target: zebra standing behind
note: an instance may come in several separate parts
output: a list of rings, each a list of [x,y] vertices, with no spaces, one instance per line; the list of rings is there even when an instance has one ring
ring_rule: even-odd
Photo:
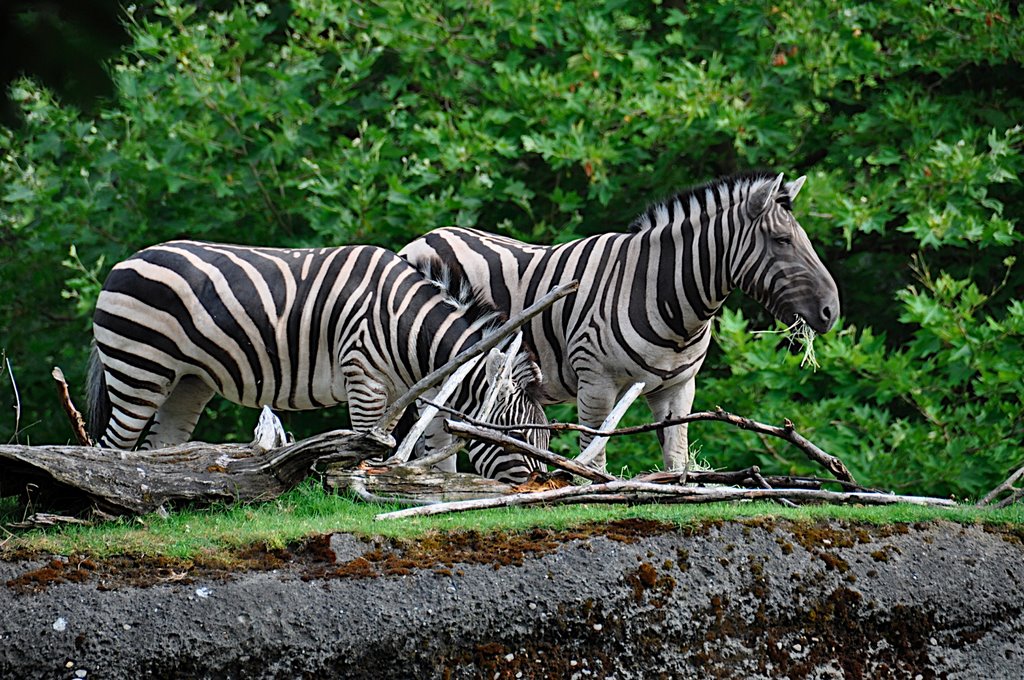
[[[215,393],[244,406],[296,410],[316,409],[348,401],[353,430],[369,430],[389,405],[418,380],[482,338],[504,320],[504,315],[482,301],[469,286],[455,284],[452,293],[390,251],[370,245],[315,249],[276,249],[177,241],[149,247],[113,267],[98,298],[94,319],[94,344],[89,374],[90,432],[101,446],[130,450],[149,427],[142,446],[154,448],[187,442],[206,403]],[[518,352],[492,419],[505,424],[547,422],[538,400],[541,375],[530,351]],[[520,482],[541,465],[526,457],[474,442],[469,447],[469,458],[478,472],[503,481]],[[478,364],[452,398],[454,407],[473,414],[483,405],[498,362],[493,355]],[[428,453],[451,441],[436,417],[424,436]],[[528,429],[529,442],[547,448],[547,432]],[[450,286],[452,275],[443,267],[433,268]]]
[[[656,421],[688,415],[694,398],[695,378],[709,348],[712,319],[733,288],[739,287],[786,324],[801,319],[819,334],[829,331],[839,315],[838,289],[791,212],[791,204],[806,178],[783,184],[783,176],[759,172],[736,175],[696,187],[652,206],[635,220],[628,233],[606,233],[555,246],[533,245],[471,229],[443,227],[407,245],[399,254],[415,264],[438,257],[463,273],[473,285],[488,292],[491,302],[507,313],[517,312],[555,285],[578,278],[579,293],[551,306],[524,328],[525,339],[537,352],[544,378],[543,403],[577,402],[581,424],[599,427],[625,388],[640,381]],[[659,431],[666,469],[685,470],[689,463],[686,425]],[[583,435],[580,444],[584,448],[592,437]]]

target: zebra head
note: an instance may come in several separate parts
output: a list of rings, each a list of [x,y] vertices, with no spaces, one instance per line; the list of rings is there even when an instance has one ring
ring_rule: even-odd
[[[486,373],[488,385],[498,394],[494,413],[502,425],[523,424],[547,424],[547,418],[540,401],[543,380],[541,370],[532,352],[525,348],[520,349],[518,341],[521,336],[517,336],[510,351],[506,353],[496,349],[490,351],[487,361]],[[528,429],[523,431],[514,431],[513,435],[538,448],[547,449],[551,433],[544,429]]]
[[[500,426],[531,424],[547,424],[547,418],[540,401],[542,378],[540,369],[531,351],[520,347],[520,336],[516,337],[507,353],[493,348],[486,359],[485,369],[488,397],[473,416]],[[478,442],[471,442],[468,447],[469,458],[479,474],[489,478],[515,483],[524,482],[531,471],[543,469],[543,464],[521,454],[509,454],[496,447]],[[533,446],[547,450],[551,433],[545,429],[511,430],[508,434]]]
[[[744,214],[739,217],[749,223],[733,252],[741,254],[741,260],[732,270],[738,274],[733,278],[742,290],[760,303],[777,319],[788,325],[803,319],[816,333],[825,333],[834,326],[840,311],[837,286],[817,255],[807,235],[791,212],[792,202],[804,184],[806,176],[783,184],[783,174],[776,177],[765,176],[751,182],[749,192],[740,209]]]

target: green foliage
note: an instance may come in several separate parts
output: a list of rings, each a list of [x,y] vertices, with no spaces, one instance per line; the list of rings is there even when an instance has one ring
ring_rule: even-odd
[[[720,406],[760,420],[794,419],[802,430],[845,459],[867,483],[933,493],[978,494],[1018,464],[1022,425],[1020,269],[1004,262],[1021,248],[1024,76],[1019,61],[1023,22],[1014,3],[802,2],[585,3],[502,0],[486,3],[294,1],[288,4],[245,3],[212,12],[178,0],[157,0],[126,16],[133,43],[109,66],[117,93],[94,114],[84,115],[32,81],[18,81],[10,93],[23,118],[16,129],[0,128],[0,296],[0,345],[10,358],[22,401],[21,432],[13,432],[14,393],[7,373],[0,383],[0,440],[62,441],[68,436],[47,378],[51,364],[63,366],[73,385],[82,385],[88,347],[89,313],[106,269],[141,246],[178,237],[288,246],[374,243],[396,248],[433,227],[460,223],[547,243],[624,227],[647,201],[716,175],[758,165],[810,176],[794,210],[841,284],[845,325],[816,343],[819,371],[802,370],[775,337],[748,334],[769,324],[765,312],[738,298],[718,328],[719,343],[699,380],[697,408]],[[691,427],[705,458],[716,467],[756,461],[771,470],[806,469],[793,453],[711,423]],[[219,404],[200,424],[203,439],[245,438],[255,417]],[[612,446],[612,467],[646,468],[658,460],[654,438]],[[329,415],[305,420],[299,435],[324,426]]]

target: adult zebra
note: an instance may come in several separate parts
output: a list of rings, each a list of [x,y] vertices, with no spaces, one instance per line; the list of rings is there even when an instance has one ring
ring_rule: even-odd
[[[370,246],[311,249],[276,249],[177,241],[146,248],[112,269],[97,300],[89,385],[90,431],[101,447],[134,448],[148,426],[144,447],[163,447],[188,440],[206,403],[217,392],[236,404],[291,410],[314,409],[347,401],[353,429],[368,430],[391,403],[419,379],[483,337],[505,318],[465,284],[449,290],[388,250]],[[506,423],[547,422],[538,399],[541,376],[532,354],[524,349],[513,359],[511,379],[505,380],[492,419]],[[478,473],[504,481],[519,482],[540,465],[528,458],[472,442],[468,454]],[[475,367],[453,397],[454,407],[474,413],[482,406],[498,362],[493,355]],[[429,452],[451,441],[435,418],[424,437]],[[529,430],[531,444],[547,447],[547,433]],[[437,278],[452,283],[444,267],[434,268]]]
[[[523,329],[525,338],[538,354],[544,379],[544,403],[577,402],[581,424],[600,426],[621,393],[634,382],[645,382],[644,393],[657,421],[689,414],[694,396],[696,375],[706,355],[711,335],[711,319],[736,286],[765,306],[776,318],[789,323],[801,318],[818,333],[828,332],[840,314],[837,287],[791,212],[791,204],[806,178],[783,184],[783,175],[756,172],[735,175],[693,188],[650,207],[634,221],[628,233],[606,233],[551,247],[526,244],[512,239],[463,228],[439,228],[408,245],[399,253],[415,265],[436,256],[460,271],[500,309],[512,314],[558,283],[578,278],[579,293],[552,306]],[[686,425],[664,429],[660,435],[666,469],[685,469],[689,462]],[[581,448],[592,439],[583,435]]]

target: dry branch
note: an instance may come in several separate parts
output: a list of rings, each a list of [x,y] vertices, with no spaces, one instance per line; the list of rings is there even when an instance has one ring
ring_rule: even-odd
[[[562,503],[586,497],[590,503],[606,494],[616,495],[616,502],[643,503],[704,503],[724,501],[782,499],[793,501],[813,501],[844,504],[885,505],[901,503],[938,507],[955,507],[955,502],[945,499],[856,492],[838,492],[802,489],[751,489],[688,487],[628,481],[613,481],[602,484],[568,487],[534,493],[523,493],[487,499],[437,504],[378,514],[375,519],[380,520],[424,516],[489,508]]]
[[[753,480],[753,471],[760,471],[759,466],[754,466],[742,470],[732,471],[689,471],[683,481],[681,471],[670,472],[666,471],[658,471],[635,476],[632,481],[641,481],[659,483],[679,484],[683,482],[697,484],[723,484],[745,486],[758,486]],[[761,475],[762,479],[772,488],[794,488],[819,489],[825,484],[839,485],[844,491],[859,491],[873,493],[887,493],[886,491],[849,482],[828,478],[808,476],[773,475]]]
[[[599,430],[606,431],[614,430],[628,409],[644,389],[645,383],[639,382],[633,384],[626,390],[607,416]],[[609,438],[601,436],[595,436],[584,450],[576,457],[576,462],[582,465],[590,465],[597,460],[599,469],[605,469],[605,449]]]
[[[62,371],[59,367],[54,367],[51,374],[57,383],[58,389],[58,394],[62,408],[68,417],[77,442],[81,446],[92,446],[93,442],[87,431],[84,420],[80,412],[74,405],[70,397],[68,385]]]
[[[608,473],[585,466],[555,453],[538,448],[485,426],[473,425],[450,420],[445,420],[445,429],[455,435],[470,438],[500,446],[507,451],[520,453],[549,464],[589,480],[599,482],[611,481],[617,478]]]
[[[52,527],[66,525],[91,526],[93,521],[71,516],[40,512],[32,514],[23,520],[14,522],[7,524],[7,528],[16,529],[31,529]]]
[[[429,425],[438,412],[438,406],[431,405],[423,409],[418,419],[402,441],[390,460],[400,464],[409,461],[418,438],[425,432]],[[434,401],[438,404],[443,405],[477,364],[477,359],[468,359],[447,378],[434,397]],[[443,456],[445,460],[451,454]]]
[[[441,410],[449,412],[470,424],[489,428],[498,431],[537,429],[547,429],[551,431],[574,431],[604,437],[621,436],[654,431],[677,425],[700,421],[710,421],[725,422],[750,431],[776,436],[789,442],[801,450],[807,457],[823,466],[836,476],[837,480],[856,485],[855,479],[840,459],[827,453],[795,431],[793,424],[789,419],[785,419],[782,427],[769,425],[727,412],[717,407],[715,411],[696,412],[677,418],[636,426],[607,430],[601,430],[574,423],[565,423],[498,425],[480,422],[468,415],[443,406]]]
[[[1003,508],[1021,500],[1024,496],[1024,487],[1015,487],[1014,485],[1024,477],[1024,465],[1008,477],[1005,481],[998,485],[983,498],[976,503],[976,507],[986,507]],[[1008,494],[997,502],[998,497]]]
[[[473,474],[448,472],[442,470],[417,468],[405,465],[386,467],[367,465],[354,468],[327,467],[324,483],[330,488],[340,491],[351,491],[364,500],[374,499],[379,503],[395,503],[407,505],[421,505],[443,501],[452,501],[487,498],[510,493],[513,488],[507,484]]]

